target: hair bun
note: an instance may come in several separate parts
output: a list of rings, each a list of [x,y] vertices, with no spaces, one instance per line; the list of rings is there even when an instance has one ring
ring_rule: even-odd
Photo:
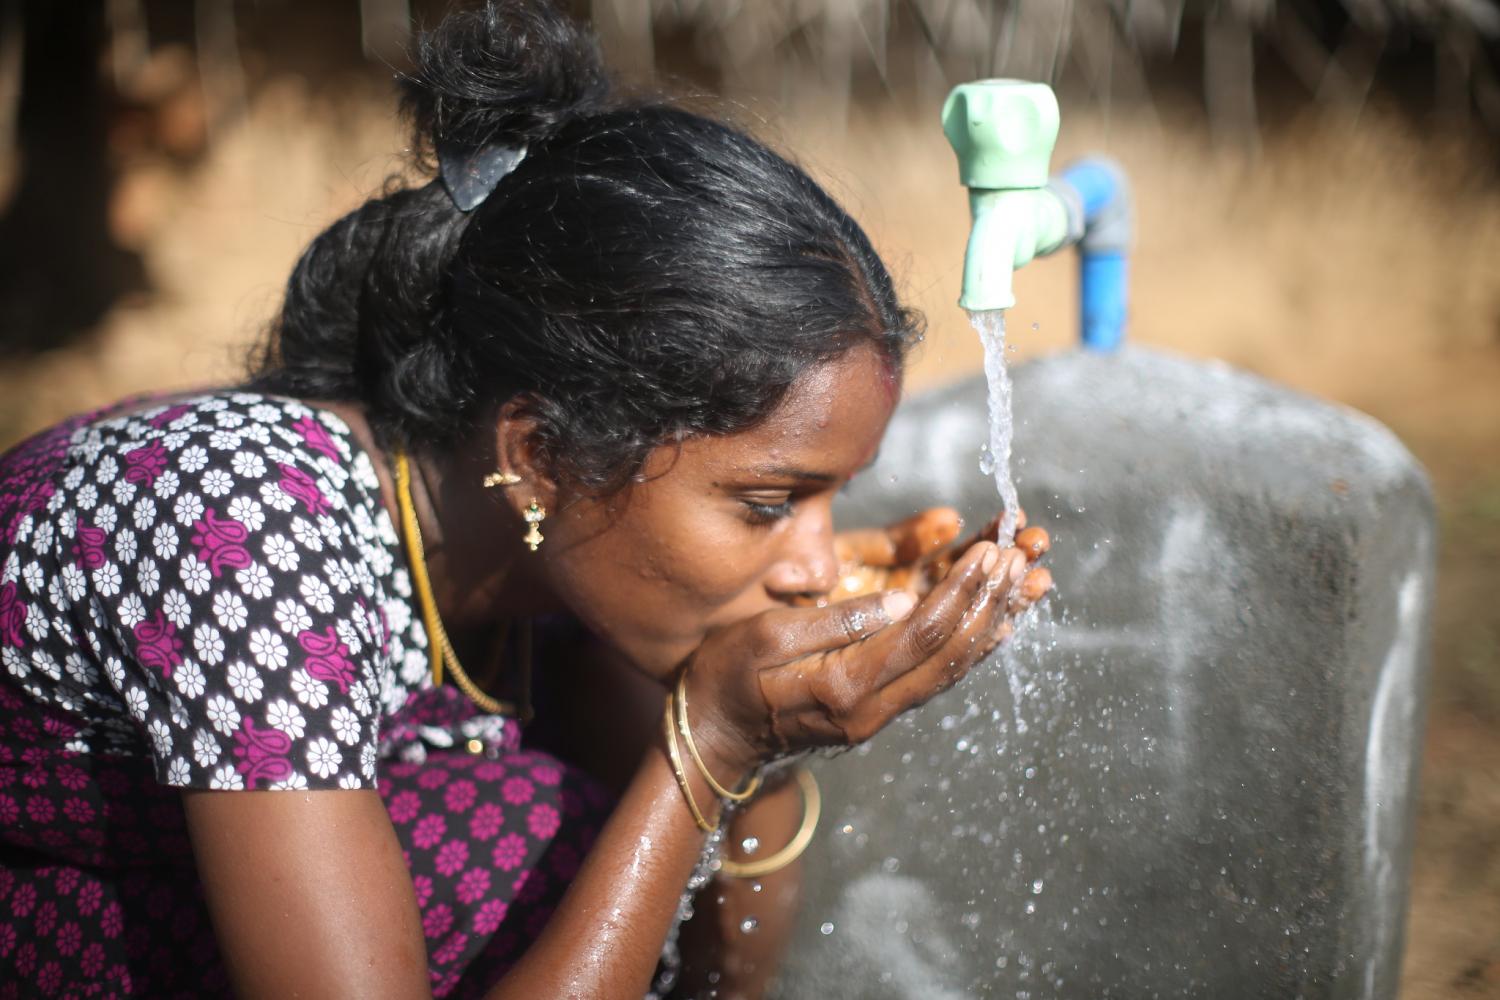
[[[611,90],[594,35],[556,8],[550,0],[492,0],[481,8],[449,14],[436,28],[419,36],[415,69],[403,82],[405,110],[414,123],[416,147],[428,159],[439,143],[472,150],[495,141],[529,145],[545,138],[565,121],[605,106]]]

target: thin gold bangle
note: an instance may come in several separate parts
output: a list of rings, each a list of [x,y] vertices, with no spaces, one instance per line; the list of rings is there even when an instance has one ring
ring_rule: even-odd
[[[752,775],[746,787],[741,792],[734,792],[719,783],[710,772],[699,752],[691,732],[688,720],[688,706],[685,684],[686,671],[679,675],[676,687],[677,718],[679,727],[692,759],[698,770],[712,790],[722,798],[736,803],[750,799],[760,787],[761,779],[759,774]]]
[[[674,775],[694,820],[699,829],[707,833],[715,833],[718,828],[708,823],[695,800],[682,761],[675,737],[673,724],[674,704],[673,694],[669,691],[666,696],[665,712],[663,718],[664,734]]]
[[[780,870],[788,866],[803,854],[813,838],[821,813],[821,796],[819,787],[812,773],[805,768],[798,768],[797,779],[803,796],[804,812],[801,826],[787,845],[773,854],[761,859],[745,862],[737,862],[725,859],[720,862],[720,872],[731,877],[740,878],[758,878]]]

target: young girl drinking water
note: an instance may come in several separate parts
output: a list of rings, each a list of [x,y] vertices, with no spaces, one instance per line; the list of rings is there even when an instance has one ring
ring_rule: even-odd
[[[531,1],[453,15],[423,39],[405,97],[429,180],[373,198],[315,238],[295,268],[263,362],[243,386],[123,404],[45,430],[0,461],[0,995],[639,997],[651,990],[692,995],[711,974],[722,996],[757,994],[770,973],[796,887],[796,858],[816,823],[816,786],[793,765],[803,751],[854,744],[958,680],[1003,637],[1025,598],[1026,557],[987,540],[957,547],[953,512],[932,511],[890,531],[834,536],[831,499],[876,454],[917,328],[862,230],[806,173],[735,128],[664,103],[615,97],[587,34],[545,4]],[[680,898],[710,877],[675,959]],[[766,846],[754,856],[720,849],[722,824]],[[754,913],[763,933],[718,935]]]

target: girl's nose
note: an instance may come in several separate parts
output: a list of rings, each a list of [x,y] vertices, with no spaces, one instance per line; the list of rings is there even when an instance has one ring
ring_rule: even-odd
[[[800,597],[825,595],[836,587],[838,567],[833,545],[833,533],[831,517],[809,517],[807,523],[800,525],[788,540],[787,548],[780,559],[771,567],[766,580],[767,591],[778,600],[787,601]]]

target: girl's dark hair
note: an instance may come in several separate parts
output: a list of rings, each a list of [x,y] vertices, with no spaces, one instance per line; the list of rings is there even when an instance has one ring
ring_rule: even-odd
[[[404,108],[414,123],[421,166],[431,171],[437,146],[474,150],[491,143],[527,147],[524,159],[470,215],[458,211],[441,181],[391,190],[345,216],[312,242],[297,265],[253,384],[270,392],[363,403],[376,434],[387,444],[445,446],[473,429],[497,404],[523,393],[531,400],[553,469],[586,487],[605,492],[627,483],[654,447],[689,435],[733,433],[766,418],[800,374],[861,342],[872,343],[898,371],[919,319],[899,304],[889,275],[859,226],[803,171],[733,127],[660,102],[627,102],[613,98],[592,36],[543,1],[529,0],[453,14],[420,40],[417,71],[405,82]]]

